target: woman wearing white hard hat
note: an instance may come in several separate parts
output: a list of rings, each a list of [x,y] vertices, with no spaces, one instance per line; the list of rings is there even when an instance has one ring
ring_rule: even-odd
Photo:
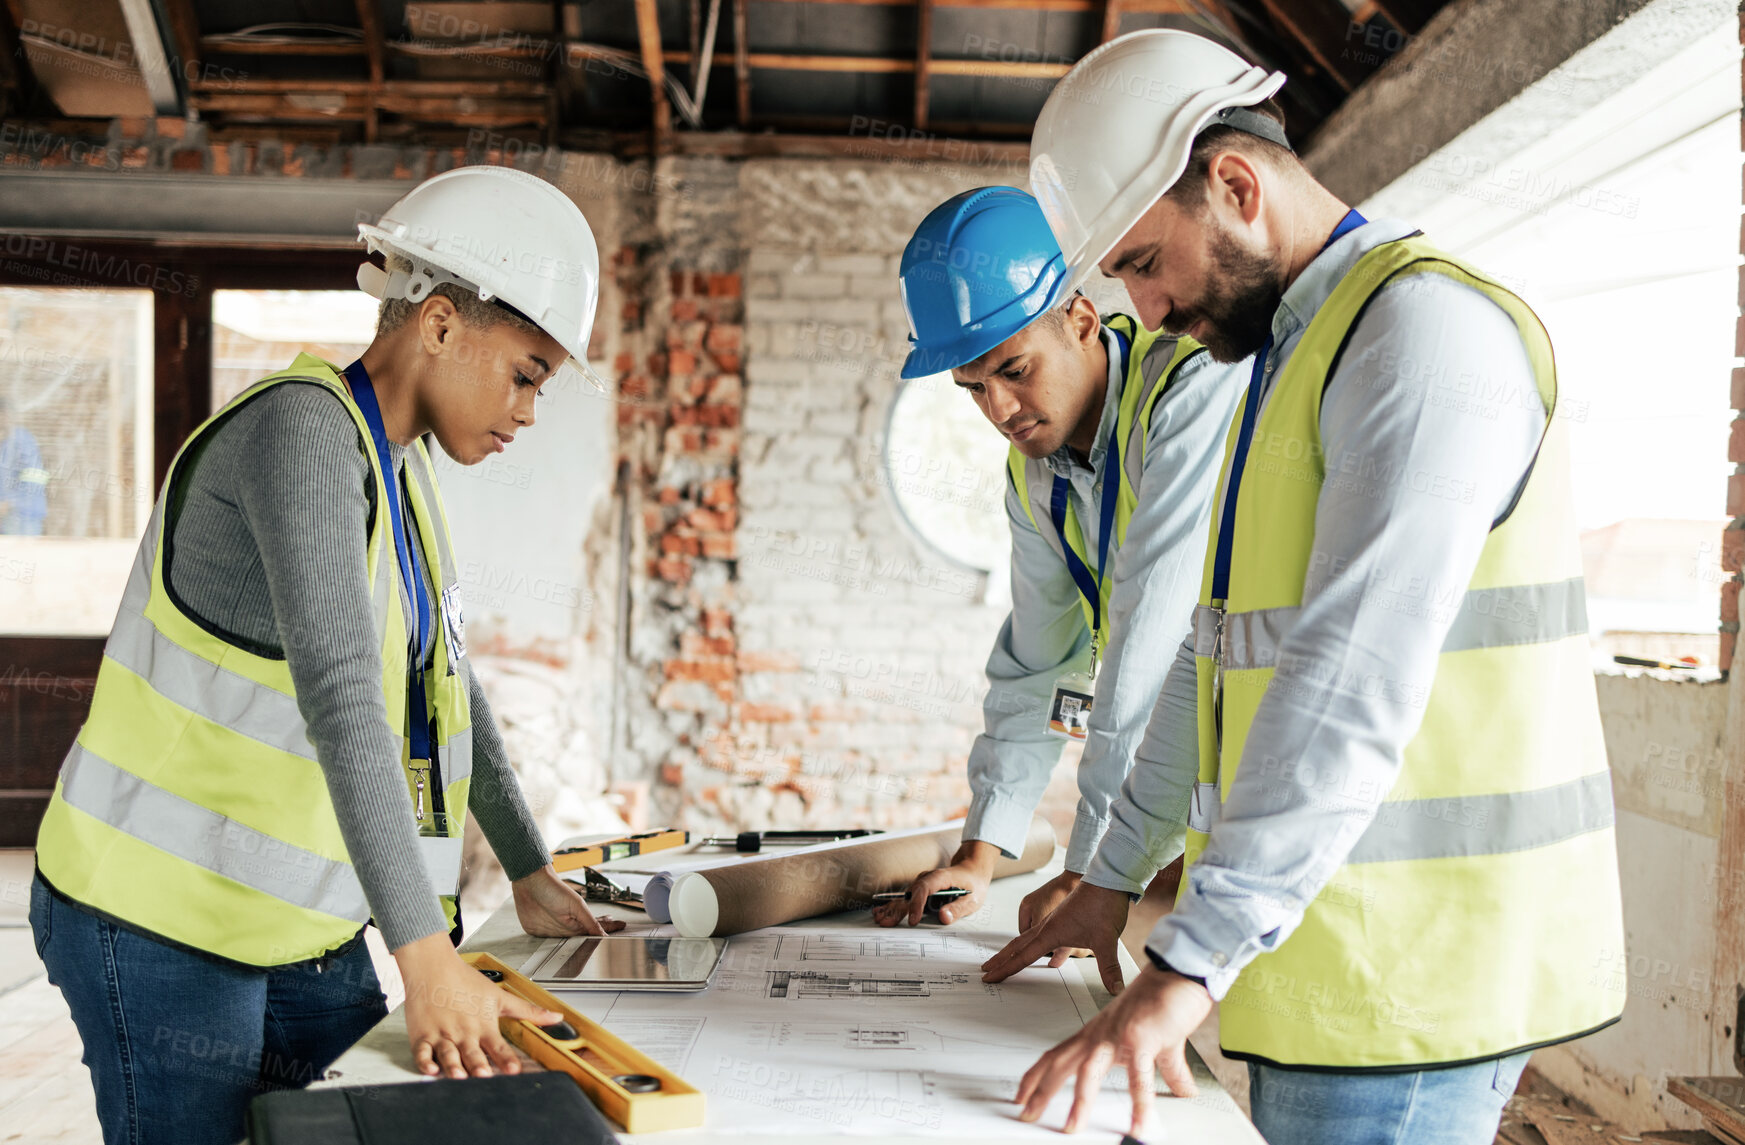
[[[579,209],[551,185],[510,169],[454,169],[417,186],[362,236],[387,265],[360,268],[359,283],[383,300],[375,340],[346,368],[306,354],[244,392],[193,433],[168,471],[108,642],[89,717],[65,762],[40,831],[30,913],[38,951],[67,1002],[84,1044],[107,1142],[231,1142],[242,1136],[248,1099],[263,1091],[305,1085],[386,1013],[362,931],[374,919],[405,977],[408,1036],[422,1072],[456,1077],[518,1071],[517,1058],[498,1033],[497,1014],[557,1021],[484,980],[455,954],[462,833],[470,812],[510,875],[520,922],[530,934],[554,936],[611,930],[555,875],[465,651],[457,568],[425,438],[465,465],[483,461],[534,424],[538,389],[562,368],[582,371],[599,288],[596,243]]]
[[[1625,1006],[1621,978],[1593,972],[1624,948],[1610,776],[1591,668],[1566,431],[1550,337],[1527,303],[1482,270],[1438,249],[1408,222],[1364,218],[1314,180],[1263,105],[1285,80],[1185,31],[1150,31],[1117,38],[1079,62],[1049,97],[1032,136],[1032,184],[1076,280],[1097,270],[1123,281],[1145,325],[1194,336],[1220,360],[1254,359],[1242,411],[1229,433],[1192,637],[1179,649],[1103,842],[1072,895],[987,964],[996,982],[1058,946],[1112,946],[1133,895],[1159,865],[1186,854],[1180,897],[1146,941],[1149,964],[1110,1007],[1029,1070],[1016,1095],[1033,1121],[1069,1077],[1077,1086],[1068,1128],[1082,1124],[1111,1064],[1133,1078],[1131,1133],[1142,1135],[1156,1066],[1174,1094],[1194,1092],[1182,1046],[1218,999],[1222,1052],[1248,1064],[1253,1120],[1271,1145],[1488,1145],[1530,1053],[1610,1026]]]

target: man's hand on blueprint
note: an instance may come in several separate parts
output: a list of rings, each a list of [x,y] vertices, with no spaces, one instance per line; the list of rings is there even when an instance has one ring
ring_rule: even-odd
[[[1060,952],[1087,947],[1097,959],[1101,979],[1112,995],[1121,993],[1123,986],[1118,956],[1118,939],[1126,924],[1130,901],[1127,894],[1081,882],[1052,913],[1007,944],[998,954],[983,964],[983,982],[1001,982],[1045,955],[1051,955],[1051,966],[1061,966],[1066,956]]]
[[[1020,903],[1018,917],[1018,930],[1027,931],[1050,916],[1079,884],[1082,877],[1080,873],[1065,870],[1023,898]],[[1085,957],[1092,953],[1087,947],[1057,949],[1051,953],[1050,967],[1057,968],[1069,957]]]
[[[1126,1068],[1132,1102],[1131,1135],[1142,1136],[1152,1113],[1154,1067],[1174,1095],[1193,1098],[1198,1092],[1183,1052],[1187,1038],[1205,1019],[1214,1003],[1204,986],[1148,965],[1126,991],[1075,1034],[1044,1055],[1022,1078],[1015,1102],[1023,1105],[1020,1120],[1036,1121],[1068,1078],[1076,1080],[1074,1098],[1064,1132],[1075,1133],[1094,1103],[1107,1071],[1115,1064]]]
[[[977,913],[983,905],[1000,851],[994,845],[978,840],[962,842],[949,866],[925,872],[914,880],[908,891],[909,898],[884,903],[874,909],[873,918],[878,925],[890,927],[906,921],[911,925],[919,925],[924,915],[928,897],[936,892],[959,887],[971,893],[943,906],[938,913],[939,922],[948,925]]]

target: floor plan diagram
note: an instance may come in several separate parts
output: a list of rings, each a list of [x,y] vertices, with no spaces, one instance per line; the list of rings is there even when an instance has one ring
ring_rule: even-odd
[[[942,932],[852,932],[829,934],[812,934],[801,931],[782,933],[776,937],[772,958],[779,962],[843,962],[863,959],[928,961],[972,959],[979,963],[998,951],[999,945],[984,946],[971,938]]]
[[[858,997],[905,998],[930,998],[937,994],[963,989],[973,984],[980,989],[981,984],[964,973],[933,975],[814,971],[771,970],[766,972],[768,980],[767,996],[773,999],[813,1000]]]
[[[1001,1138],[1059,1140],[1058,1131],[1018,1122],[1011,1098],[1039,1049],[1077,1031],[1097,1010],[1084,974],[1076,962],[1056,970],[1039,964],[994,987],[980,982],[980,964],[1002,945],[1002,936],[973,931],[933,929],[887,931],[863,929],[785,928],[734,936],[713,987],[704,995],[566,994],[566,1000],[678,1072],[707,1093],[712,1127],[759,1139],[825,1135],[897,1135],[963,1139],[998,1127]],[[1105,1084],[1083,1141],[1117,1142],[1129,1111],[1124,1078],[1118,1070]],[[1059,1126],[1070,1099],[1070,1086],[1044,1123]]]

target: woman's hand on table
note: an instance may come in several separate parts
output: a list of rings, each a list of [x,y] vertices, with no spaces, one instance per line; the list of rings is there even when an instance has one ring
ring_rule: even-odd
[[[571,886],[562,880],[550,864],[512,883],[512,893],[520,925],[527,934],[538,937],[561,937],[610,934],[623,929],[625,924],[622,920],[594,914],[587,900]]]
[[[456,1079],[519,1073],[521,1066],[516,1052],[500,1032],[499,1018],[524,1018],[546,1026],[561,1019],[561,1015],[532,1004],[498,987],[461,959],[445,932],[407,943],[393,951],[406,986],[405,1014],[408,1038],[417,1070],[426,1075],[442,1074]]]

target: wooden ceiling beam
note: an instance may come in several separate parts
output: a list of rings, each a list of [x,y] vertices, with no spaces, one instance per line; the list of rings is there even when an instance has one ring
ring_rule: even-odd
[[[163,6],[170,28],[170,46],[178,58],[173,67],[190,87],[202,75],[201,68],[202,50],[201,31],[192,0],[163,0]]]
[[[201,38],[202,51],[207,54],[311,56],[365,56],[369,54],[367,45],[362,41],[250,42],[210,35]],[[385,52],[421,58],[526,58],[539,59],[555,56],[551,41],[522,37],[517,42],[504,44],[467,42],[454,45],[464,50],[452,52],[433,52],[421,50],[431,45],[412,41],[385,40],[382,45]]]
[[[550,90],[546,100],[547,113],[545,142],[548,147],[556,148],[562,119],[566,92],[573,89],[570,71],[566,66],[568,54],[560,49],[549,51],[547,75]],[[548,49],[563,42],[566,35],[565,22],[566,0],[551,0],[551,42],[540,46]]]
[[[748,0],[733,0],[734,38],[734,62],[737,122],[742,131],[748,127],[751,116],[750,92],[751,74],[749,59]]]
[[[931,49],[933,20],[933,0],[916,0],[916,45],[914,111],[913,124],[919,129],[926,129],[929,114]]]
[[[260,56],[275,55],[302,56],[361,56],[367,54],[367,47],[360,41],[265,41],[251,43],[244,39],[207,35],[200,38],[201,52],[206,55],[220,54]]]
[[[371,112],[386,112],[421,121],[459,126],[537,126],[545,124],[547,111],[545,100],[523,99],[480,100],[473,106],[460,106],[454,98],[405,95],[386,90],[374,97],[367,92],[338,93],[339,103],[328,106],[317,105],[310,97],[293,94],[241,93],[221,91],[193,95],[190,102],[197,110],[276,121],[337,121],[366,122]]]
[[[849,121],[830,121],[831,132],[815,126],[814,133],[723,132],[689,132],[676,134],[673,145],[678,154],[731,158],[847,158],[895,161],[965,162],[987,165],[1010,164],[1021,174],[1028,162],[1028,142],[950,140],[928,137],[893,140],[849,134]],[[614,149],[629,156],[646,137],[625,135]],[[572,144],[599,146],[595,141],[571,135]]]
[[[1409,35],[1416,35],[1443,6],[1442,0],[1369,0],[1397,29]]]
[[[1119,35],[1120,24],[1124,9],[1124,0],[1104,0],[1099,44],[1107,43]]]
[[[1266,0],[1260,2],[1274,23],[1347,95],[1366,79],[1370,71],[1347,47],[1350,18],[1347,9],[1336,0]]]
[[[935,0],[938,7],[947,8],[1084,13],[1097,12],[1103,8],[1103,0]],[[1152,14],[1188,14],[1196,10],[1191,0],[1125,0],[1123,7],[1125,11]],[[863,6],[908,6],[913,0],[759,0],[771,3],[803,3]]]
[[[379,122],[377,110],[385,76],[384,59],[384,39],[375,0],[356,0],[355,5],[363,35],[369,72],[371,101],[365,117],[365,141],[371,143],[377,142]]]
[[[665,88],[665,54],[662,47],[656,0],[635,0],[638,35],[643,65],[650,83],[653,105],[653,128],[656,153],[663,153],[669,149],[672,134],[671,111]]]
[[[819,55],[777,53],[748,53],[747,65],[755,69],[872,74],[911,74],[917,69],[917,60],[870,56]],[[931,75],[1032,79],[1058,78],[1069,70],[1070,65],[1061,61],[1021,61],[933,58],[927,63]],[[667,62],[679,63],[689,57],[683,51],[665,52]],[[732,57],[717,52],[716,63],[723,66]]]
[[[934,119],[927,132],[908,131],[901,122],[891,122],[887,130],[877,130],[875,137],[893,136],[901,140],[925,141],[933,150],[937,159],[988,144],[1030,139],[1033,123],[1010,121],[951,121]],[[784,114],[758,116],[754,125],[759,129],[772,129],[785,134],[817,135],[840,132],[861,140],[868,138],[867,123],[835,116]]]
[[[381,83],[381,91],[410,96],[496,98],[544,98],[548,85],[538,81],[451,80],[390,80]],[[336,80],[244,78],[215,82],[203,82],[193,86],[196,92],[232,92],[244,94],[369,93],[373,88],[368,80]]]
[[[0,2],[0,90],[0,117],[18,116],[26,106],[29,93],[30,71],[23,63],[25,58],[10,9],[6,4]]]

